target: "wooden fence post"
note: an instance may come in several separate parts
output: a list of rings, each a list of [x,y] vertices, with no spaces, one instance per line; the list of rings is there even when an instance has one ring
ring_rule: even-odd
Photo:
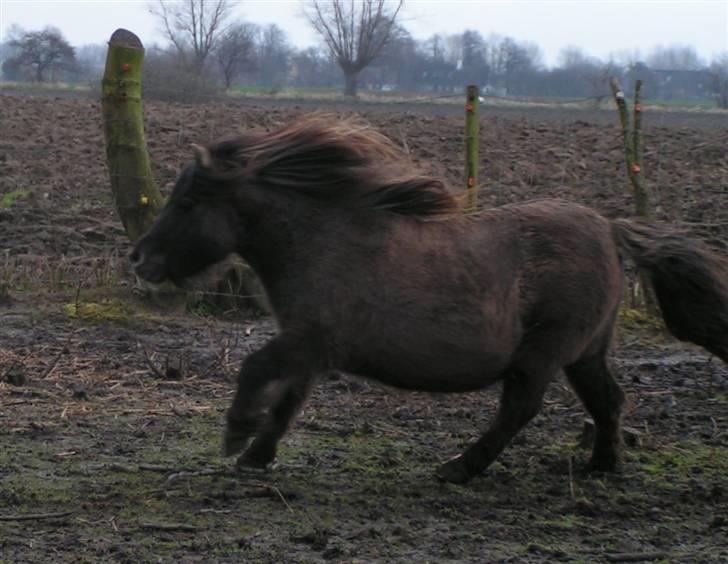
[[[614,98],[618,109],[622,130],[626,164],[628,177],[632,185],[635,203],[635,213],[640,217],[646,218],[650,215],[648,196],[643,180],[641,157],[642,153],[641,142],[641,116],[642,112],[641,101],[641,80],[637,80],[635,84],[635,93],[632,129],[630,133],[630,121],[624,92],[621,88],[616,78],[612,77],[610,83]]]
[[[144,134],[141,94],[141,78],[144,49],[140,39],[133,33],[124,29],[118,29],[110,37],[104,76],[102,82],[102,112],[108,165],[115,206],[127,233],[132,241],[137,240],[151,224],[162,208],[163,200],[151,174],[151,167]]]
[[[641,127],[642,115],[641,92],[642,81],[638,79],[635,83],[635,91],[633,111],[633,146],[634,160],[631,167],[633,187],[634,185],[636,212],[642,217],[648,217],[650,214],[648,196],[646,188],[644,184],[642,170],[642,150]]]
[[[477,85],[468,85],[466,91],[466,96],[465,115],[466,119],[465,128],[465,173],[467,193],[468,194],[466,212],[473,212],[477,210],[478,206],[478,168],[479,162],[478,151],[479,129],[478,104],[479,100],[479,91]]]
[[[641,125],[642,114],[641,93],[642,80],[636,80],[635,87],[632,127],[630,132],[629,114],[624,93],[615,77],[610,78],[610,84],[619,113],[622,130],[628,178],[632,184],[635,208],[635,214],[641,218],[649,218],[650,214],[648,194],[643,179]],[[656,316],[658,310],[655,296],[648,278],[644,273],[637,273],[638,281],[632,289],[632,306],[638,305],[640,296],[646,310]]]

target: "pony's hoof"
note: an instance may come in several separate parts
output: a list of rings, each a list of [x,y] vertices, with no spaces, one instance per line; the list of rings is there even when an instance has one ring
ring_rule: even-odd
[[[619,461],[618,456],[610,455],[608,456],[592,456],[586,467],[587,473],[612,473],[617,471],[619,466]]]
[[[248,449],[237,461],[237,467],[243,466],[249,468],[256,468],[261,469],[269,467],[275,458],[276,452],[275,445],[261,444],[255,441]]]
[[[437,469],[436,474],[437,479],[441,481],[457,484],[466,484],[472,477],[466,467],[462,456],[458,456],[443,464]]]
[[[224,456],[231,456],[243,452],[248,445],[250,438],[250,434],[246,432],[237,431],[228,427],[225,431],[223,441],[223,452]]]
[[[263,466],[252,465],[241,456],[236,460],[235,469],[237,474],[249,477],[261,477],[268,474],[272,469],[271,465]]]

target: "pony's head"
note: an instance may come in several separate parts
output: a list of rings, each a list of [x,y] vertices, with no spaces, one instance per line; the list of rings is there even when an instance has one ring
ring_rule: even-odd
[[[149,230],[137,243],[130,257],[136,273],[149,282],[158,283],[169,280],[182,287],[185,280],[204,271],[210,266],[221,261],[231,254],[236,252],[240,231],[243,227],[240,223],[235,203],[235,192],[211,178],[207,171],[211,171],[212,159],[209,149],[194,145],[195,160],[183,169],[164,208]]]

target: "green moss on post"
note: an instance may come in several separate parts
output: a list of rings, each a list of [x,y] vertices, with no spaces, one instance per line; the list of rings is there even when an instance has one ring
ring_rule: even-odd
[[[106,66],[102,84],[102,110],[107,159],[115,205],[127,233],[133,242],[137,240],[148,228],[161,209],[163,200],[152,176],[150,162],[144,135],[141,95],[141,74],[144,51],[143,45],[136,35],[124,29],[117,29],[110,38]]]
[[[633,114],[633,163],[631,169],[631,177],[634,188],[635,196],[636,213],[642,217],[649,217],[649,205],[647,192],[644,184],[642,170],[642,150],[641,127],[642,115],[641,92],[642,80],[636,80],[635,85],[635,92]]]
[[[478,206],[478,170],[479,158],[478,153],[479,123],[478,110],[479,94],[478,87],[474,85],[468,85],[466,92],[466,102],[465,149],[466,153],[465,164],[465,174],[468,197],[466,212],[473,212],[477,210]]]
[[[635,90],[634,122],[630,137],[630,120],[624,93],[616,78],[611,78],[610,84],[617,107],[622,128],[626,164],[628,177],[632,185],[635,202],[635,211],[637,216],[645,218],[649,217],[649,201],[647,192],[644,185],[641,161],[641,114],[642,110],[641,103],[641,81],[636,81]]]

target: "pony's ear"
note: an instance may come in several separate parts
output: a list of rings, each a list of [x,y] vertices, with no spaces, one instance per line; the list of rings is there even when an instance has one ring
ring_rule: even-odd
[[[192,147],[196,162],[199,167],[205,169],[212,167],[212,157],[210,151],[206,147],[196,144],[192,144],[191,147]]]

